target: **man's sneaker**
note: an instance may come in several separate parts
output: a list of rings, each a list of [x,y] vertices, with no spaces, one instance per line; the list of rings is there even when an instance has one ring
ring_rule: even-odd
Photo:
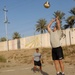
[[[55,74],[57,75],[61,75],[60,72],[59,74]]]
[[[60,75],[64,75],[66,74],[62,74]]]
[[[60,75],[64,75],[66,74],[62,74],[60,71]]]
[[[61,74],[57,74],[55,75],[59,75]]]
[[[60,74],[61,75],[62,75],[61,71]]]

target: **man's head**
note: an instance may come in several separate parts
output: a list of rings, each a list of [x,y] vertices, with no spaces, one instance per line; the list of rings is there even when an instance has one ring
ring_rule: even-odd
[[[36,48],[36,52],[38,53],[39,52],[39,48]]]

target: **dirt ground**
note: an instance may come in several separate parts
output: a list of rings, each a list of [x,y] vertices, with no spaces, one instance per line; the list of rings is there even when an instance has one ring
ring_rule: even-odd
[[[34,73],[33,66],[33,64],[24,64],[22,65],[11,67],[1,68],[0,71],[0,75],[56,75],[56,73],[55,69],[54,64],[42,64],[42,70],[44,71],[40,72],[38,66],[37,69]],[[68,63],[64,63],[65,67],[65,75],[75,75],[75,65],[70,64]]]
[[[16,67],[20,67],[24,65],[26,66],[24,67],[28,67],[30,64],[31,69],[33,67],[32,64],[33,66],[32,59],[33,54],[35,51],[35,49],[24,49],[22,50],[18,50],[6,51],[2,51],[0,52],[0,56],[1,56],[5,57],[6,61],[7,62],[2,63],[4,62],[0,62],[0,71],[2,71],[4,69],[8,68],[9,69],[13,67],[15,70]],[[75,75],[75,45],[70,46],[64,47],[63,48],[64,56],[64,60],[63,60],[65,67],[65,71],[67,75]],[[43,69],[45,71],[41,74],[40,72],[39,75],[55,75],[55,70],[51,55],[51,49],[49,48],[39,48],[42,55],[44,61],[43,65]],[[37,72],[35,73],[34,74],[34,75],[38,75],[38,72]],[[28,72],[29,70],[33,75],[33,73],[29,68]],[[43,73],[45,72],[49,73],[47,74]],[[31,75],[29,74],[25,73],[28,75]]]

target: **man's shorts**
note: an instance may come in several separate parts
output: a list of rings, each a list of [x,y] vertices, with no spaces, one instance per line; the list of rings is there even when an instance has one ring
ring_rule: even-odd
[[[37,66],[41,66],[41,61],[34,61],[34,65]]]
[[[52,59],[55,60],[62,60],[64,58],[63,53],[63,51],[61,47],[62,46],[56,48],[52,48]]]

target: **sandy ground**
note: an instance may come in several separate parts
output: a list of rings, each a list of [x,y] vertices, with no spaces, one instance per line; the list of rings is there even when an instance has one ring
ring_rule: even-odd
[[[16,67],[3,68],[0,69],[0,75],[56,75],[56,73],[55,68],[53,63],[53,65],[49,64],[43,64],[42,67],[43,71],[41,72],[40,73],[38,66],[37,69],[34,73],[33,68],[33,64],[28,64],[30,65],[23,64],[25,65],[15,66]],[[75,65],[70,64],[68,63],[63,64],[65,65],[65,75],[75,75]]]
[[[36,72],[33,71],[33,69],[32,58],[33,54],[35,51],[35,49],[31,49],[25,50],[26,49],[22,50],[19,50],[5,51],[0,52],[0,56],[4,56],[6,60],[6,62],[5,63],[1,62],[0,65],[0,75],[56,75],[56,73],[54,65],[52,60],[51,49],[49,48],[44,48],[40,49],[40,51],[43,57],[44,63],[42,67],[43,71],[41,73],[38,69],[38,67]],[[65,75],[75,75],[75,45],[73,46],[63,47],[64,55],[65,59],[64,57],[65,72]]]

